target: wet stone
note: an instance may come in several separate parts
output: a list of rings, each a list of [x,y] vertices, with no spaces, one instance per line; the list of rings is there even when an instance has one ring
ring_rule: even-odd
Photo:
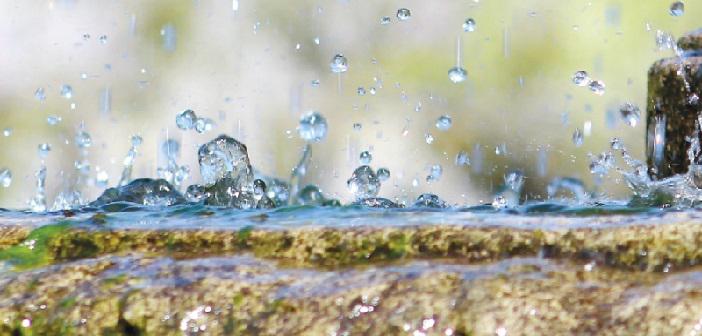
[[[647,126],[647,141],[648,145],[647,156],[647,162],[651,176],[659,179],[686,172],[690,163],[686,153],[690,143],[685,140],[694,132],[699,110],[698,104],[691,104],[691,97],[699,97],[702,93],[702,81],[701,72],[702,57],[700,43],[702,31],[698,30],[681,37],[678,44],[686,56],[682,59],[675,57],[660,60],[653,64],[648,73]]]
[[[542,217],[492,217],[489,222],[457,212],[442,213],[440,220],[428,212],[414,224],[400,223],[422,215],[405,210],[394,211],[396,226],[371,225],[374,217],[391,210],[365,213],[371,216],[355,216],[354,223],[333,225],[270,229],[249,226],[238,229],[217,225],[208,228],[200,223],[177,229],[154,228],[133,223],[131,228],[107,227],[96,229],[84,226],[66,227],[32,243],[27,230],[17,231],[18,225],[0,223],[0,245],[43,251],[53,264],[20,271],[0,272],[0,334],[43,335],[72,334],[101,335],[180,335],[193,333],[219,335],[297,335],[339,333],[378,335],[404,334],[415,331],[443,335],[495,335],[498,329],[510,335],[564,335],[689,334],[698,323],[702,300],[702,272],[698,238],[702,232],[699,217],[693,213],[669,213],[662,216]],[[91,216],[109,222],[110,217]]]

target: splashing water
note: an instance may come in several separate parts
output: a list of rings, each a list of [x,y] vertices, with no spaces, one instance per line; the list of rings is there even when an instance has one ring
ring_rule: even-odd
[[[467,18],[462,25],[463,31],[466,32],[474,32],[476,29],[476,23],[474,19],[470,18]]]
[[[408,21],[411,17],[411,12],[409,9],[405,8],[401,8],[397,10],[396,16],[399,21]]]
[[[140,135],[135,135],[131,137],[131,146],[123,162],[123,170],[119,181],[117,185],[119,187],[127,185],[131,181],[132,177],[132,173],[134,161],[136,157],[138,147],[142,144],[143,140]]]
[[[355,170],[352,175],[347,181],[347,187],[357,200],[374,197],[378,194],[381,184],[376,174],[370,166],[362,165]]]

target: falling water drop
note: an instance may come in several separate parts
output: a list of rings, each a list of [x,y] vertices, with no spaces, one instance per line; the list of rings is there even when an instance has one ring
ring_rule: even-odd
[[[427,132],[426,134],[425,132],[425,142],[428,144],[432,144],[434,141],[434,137],[431,133]]]
[[[325,118],[317,111],[311,111],[301,117],[298,128],[298,132],[301,138],[306,141],[311,142],[319,142],[326,136],[327,130],[327,122]]]
[[[197,118],[195,122],[194,128],[196,132],[202,134],[212,129],[214,125],[214,121],[212,119],[206,118]]]
[[[76,145],[80,148],[87,148],[91,146],[92,144],[92,140],[90,134],[85,131],[82,130],[76,133],[75,140]]]
[[[35,99],[36,99],[39,101],[44,101],[46,98],[46,96],[44,88],[40,87],[38,88],[37,88],[34,94]]]
[[[1,168],[0,171],[0,185],[1,185],[5,188],[9,187],[11,185],[12,181],[12,174],[10,170],[6,168]]]
[[[579,147],[583,145],[584,139],[583,135],[580,129],[578,128],[576,128],[572,136],[572,142],[576,145],[574,146]]]
[[[590,90],[591,91],[597,95],[604,95],[605,91],[605,83],[599,80],[592,80],[588,85],[588,86]]]
[[[390,177],[390,170],[386,168],[379,168],[376,173],[379,180],[379,181],[383,182],[389,179]]]
[[[443,171],[442,166],[437,164],[436,165],[432,165],[429,169],[429,173],[426,178],[427,183],[428,182],[433,182],[437,181],[441,178]]]
[[[39,145],[38,146],[38,151],[39,157],[43,159],[47,157],[48,153],[51,151],[51,145],[47,143],[43,143]]]
[[[372,154],[368,151],[364,151],[360,153],[359,158],[359,162],[363,165],[367,165],[371,163],[372,159]]]
[[[572,82],[577,85],[580,86],[586,86],[590,83],[590,79],[586,71],[580,70],[582,71],[576,71],[572,77]]]
[[[467,79],[467,71],[461,67],[461,41],[460,36],[457,38],[456,59],[456,65],[448,70],[448,76],[451,82],[456,83],[461,83]]]
[[[451,128],[452,124],[452,120],[450,116],[446,115],[441,115],[437,120],[435,124],[436,128],[442,131],[446,131]]]
[[[53,126],[56,125],[62,121],[62,119],[60,116],[52,115],[47,117],[47,122],[48,124]]]
[[[470,164],[469,154],[466,151],[462,150],[458,152],[456,156],[455,161],[456,166],[469,166]]]
[[[11,135],[13,131],[13,129],[8,127],[8,128],[3,129],[3,136],[7,137],[11,136]]]
[[[61,96],[67,99],[71,99],[73,95],[73,91],[71,86],[66,84],[65,84],[61,86],[60,93]]]
[[[410,19],[411,17],[411,12],[409,9],[405,8],[401,8],[397,10],[396,16],[399,21],[406,21]]]
[[[196,113],[192,110],[188,109],[176,115],[176,124],[179,129],[186,130],[192,129],[195,125],[197,118]]]
[[[684,3],[681,1],[676,1],[671,4],[670,9],[669,11],[671,16],[673,16],[678,17],[683,15],[684,13]]]
[[[100,43],[102,44],[106,44],[107,43],[107,39],[108,39],[107,35],[101,35],[100,37],[99,35],[99,39],[98,37]]]
[[[346,57],[342,54],[336,54],[332,59],[330,63],[330,68],[333,73],[342,73],[348,71],[348,61]]]
[[[387,25],[391,23],[391,18],[388,16],[383,16],[380,21],[381,25]]]
[[[367,93],[366,92],[365,88],[361,87],[358,87],[357,92],[357,93],[359,96],[363,96]]]
[[[476,27],[476,23],[474,19],[470,18],[469,18],[465,20],[462,26],[464,32],[471,32],[475,31]]]
[[[639,107],[632,103],[628,102],[621,105],[620,110],[620,114],[622,118],[629,126],[634,127],[637,125],[640,119],[640,111]]]
[[[465,81],[467,78],[467,74],[466,70],[460,67],[452,67],[448,72],[449,79],[454,83],[459,83]]]

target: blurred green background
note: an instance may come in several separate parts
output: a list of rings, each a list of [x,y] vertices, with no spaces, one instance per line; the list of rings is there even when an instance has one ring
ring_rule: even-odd
[[[277,1],[223,0],[83,1],[73,0],[37,1],[0,1],[0,89],[0,128],[13,128],[10,137],[0,137],[0,167],[8,167],[14,175],[12,186],[0,190],[0,207],[23,208],[35,190],[34,174],[40,163],[36,145],[46,142],[53,148],[47,159],[49,206],[57,192],[66,189],[77,174],[73,163],[81,158],[73,140],[81,122],[94,140],[87,152],[93,180],[98,172],[108,172],[110,185],[117,184],[131,135],[139,134],[145,139],[135,163],[135,177],[155,176],[156,168],[164,163],[159,144],[170,136],[183,144],[179,162],[192,168],[188,185],[199,181],[196,146],[224,132],[246,142],[254,166],[267,174],[288,177],[304,146],[295,129],[301,113],[318,109],[329,121],[329,134],[324,141],[313,146],[313,162],[305,181],[319,184],[326,194],[350,201],[345,181],[357,165],[359,152],[372,150],[374,168],[389,167],[393,177],[382,186],[380,196],[410,200],[423,191],[437,193],[451,203],[471,204],[492,199],[506,172],[517,168],[525,172],[527,198],[543,197],[546,184],[555,176],[581,177],[589,187],[616,199],[629,196],[616,172],[596,182],[588,171],[588,153],[607,151],[611,137],[621,137],[634,156],[643,159],[645,124],[631,128],[620,119],[618,105],[630,100],[645,110],[647,70],[656,59],[672,56],[671,50],[659,50],[654,40],[658,29],[677,36],[700,27],[701,5],[690,2],[680,18],[669,15],[670,2],[654,1],[457,0],[453,1]],[[215,121],[214,129],[204,134],[176,129],[175,114],[188,108]],[[579,69],[606,83],[606,93],[601,97],[571,83],[571,75]],[[448,80],[447,70],[456,64],[456,39],[462,39],[462,63],[468,73],[468,81],[456,85]],[[350,69],[340,77],[330,72],[329,63],[336,52],[348,57]],[[571,140],[575,128],[583,129],[590,122],[591,133],[578,148]],[[444,114],[452,116],[453,126],[445,133],[435,128],[435,119]],[[444,168],[440,181],[426,183],[429,166],[439,164]],[[460,150],[468,151],[473,166],[459,167],[453,163]],[[83,189],[87,199],[93,199],[101,189],[91,179]],[[394,15],[401,6],[411,9],[412,19],[400,23]],[[462,23],[470,17],[478,23],[475,32],[463,32]],[[58,94],[63,83],[73,87],[71,100]],[[377,94],[357,95],[357,87],[376,88]],[[45,120],[53,114],[63,119],[53,127]],[[44,88],[46,99],[35,99],[36,89]],[[427,131],[436,138],[432,145],[424,142]],[[391,16],[391,24],[381,25],[382,16]]]

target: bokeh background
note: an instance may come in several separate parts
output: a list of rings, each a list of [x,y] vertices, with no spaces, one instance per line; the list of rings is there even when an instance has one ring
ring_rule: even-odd
[[[165,160],[159,145],[169,137],[181,142],[179,162],[192,168],[188,184],[199,182],[196,147],[223,132],[246,142],[253,165],[266,174],[288,177],[305,144],[295,132],[300,114],[318,109],[329,121],[329,133],[324,141],[313,145],[313,159],[304,182],[318,184],[330,196],[351,200],[345,184],[364,149],[373,152],[373,168],[388,167],[393,176],[382,188],[379,196],[411,200],[422,192],[435,192],[453,204],[473,204],[492,199],[506,172],[518,168],[525,173],[528,198],[544,197],[546,184],[555,176],[581,177],[589,187],[613,198],[626,198],[626,188],[616,174],[597,180],[590,175],[588,153],[607,151],[611,137],[621,137],[634,156],[643,159],[645,125],[627,126],[618,114],[619,105],[630,100],[645,110],[647,70],[656,59],[673,56],[671,50],[660,50],[654,41],[657,29],[677,36],[701,26],[702,5],[689,1],[682,17],[669,15],[670,2],[629,0],[615,1],[498,0],[404,1],[161,0],[141,1],[73,0],[33,1],[2,0],[0,27],[0,128],[12,128],[10,136],[0,136],[0,164],[13,172],[12,186],[0,189],[0,207],[25,208],[36,187],[34,173],[40,166],[37,145],[48,142],[53,147],[47,158],[49,207],[57,192],[69,188],[77,173],[73,163],[82,157],[73,140],[82,123],[93,139],[87,152],[92,177],[107,173],[110,185],[116,184],[133,134],[145,138],[135,162],[134,176],[153,177]],[[176,129],[175,115],[186,108],[215,121],[214,129],[204,134]],[[571,75],[581,69],[607,84],[603,97],[571,83]],[[446,73],[456,62],[457,39],[461,39],[461,62],[468,72],[467,82],[451,84]],[[350,69],[340,77],[330,72],[329,63],[336,52],[348,57]],[[435,120],[443,114],[452,116],[453,126],[446,132],[435,129]],[[439,163],[444,169],[440,180],[427,184],[428,167]],[[103,189],[90,180],[80,187],[89,200]],[[573,130],[587,128],[591,128],[580,148],[572,143]],[[455,155],[463,149],[469,153],[472,166],[455,166]],[[411,19],[400,23],[394,15],[401,6],[411,10]],[[475,32],[463,32],[462,23],[470,17],[478,23]],[[70,100],[58,94],[65,83],[74,89]],[[376,94],[357,95],[357,87],[376,88]],[[47,116],[61,116],[61,123],[48,125]],[[427,131],[436,139],[431,145],[424,140]],[[35,92],[42,87],[46,99],[37,99]],[[382,16],[391,16],[391,24],[381,25]]]

